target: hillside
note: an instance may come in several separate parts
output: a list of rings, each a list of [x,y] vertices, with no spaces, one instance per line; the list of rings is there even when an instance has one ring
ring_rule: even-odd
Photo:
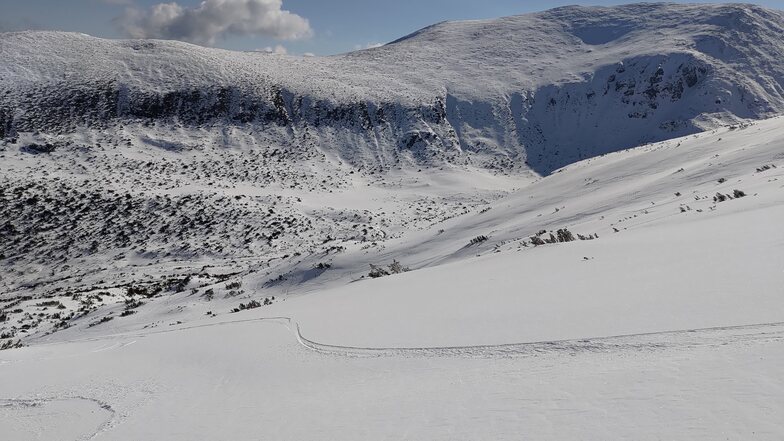
[[[771,116],[781,111],[781,12],[751,6],[638,4],[611,8],[566,7],[540,13],[498,19],[437,24],[379,48],[330,57],[300,57],[225,51],[166,41],[116,41],[58,32],[25,32],[0,34],[0,157],[2,161],[0,227],[6,239],[1,246],[0,285],[8,296],[42,295],[64,289],[85,289],[95,284],[116,285],[189,276],[210,265],[235,275],[254,270],[276,278],[307,262],[354,249],[383,251],[389,241],[487,207],[494,199],[581,159],[744,120]]]
[[[524,165],[541,175],[578,160],[650,142],[672,138],[748,118],[764,118],[782,112],[783,15],[778,11],[743,5],[637,4],[610,8],[565,7],[541,13],[490,20],[441,23],[382,47],[331,57],[300,57],[223,51],[168,41],[112,41],[76,34],[32,32],[3,34],[0,40],[0,138],[20,132],[70,133],[84,127],[125,127],[134,138],[143,136],[133,124],[213,129],[229,126],[246,134],[262,132],[267,143],[301,146],[308,151],[323,151],[356,165],[387,170],[413,164],[428,165],[476,163],[484,167],[514,168]]]
[[[30,347],[0,351],[0,428],[14,439],[136,439],[163,436],[170,439],[216,438],[347,439],[519,439],[521,432],[536,439],[715,438],[776,440],[782,431],[782,301],[784,238],[781,233],[784,120],[776,119],[680,138],[576,163],[469,213],[383,242],[383,249],[346,244],[346,251],[318,254],[293,267],[259,265],[242,274],[219,277],[218,268],[207,265],[188,278],[167,283],[111,286],[111,271],[68,281],[69,290],[46,297],[5,301],[2,332]],[[386,267],[396,259],[412,271],[370,280],[368,263]],[[575,241],[535,244],[535,237],[545,240],[563,228],[574,234]],[[139,267],[144,275],[160,274],[159,266]],[[225,265],[235,271],[243,262]],[[89,287],[100,276],[107,281]]]

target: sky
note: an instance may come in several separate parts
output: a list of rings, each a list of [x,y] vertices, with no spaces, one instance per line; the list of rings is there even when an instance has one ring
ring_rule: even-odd
[[[559,6],[580,3],[579,0],[556,1],[490,0],[0,0],[0,32],[33,29],[73,31],[106,38],[156,38],[180,40],[202,45],[235,50],[259,50],[302,55],[327,55],[346,52],[387,43],[431,24],[446,20],[491,18],[544,10]],[[765,0],[756,4],[784,10],[784,0]],[[591,0],[587,5],[609,5],[630,3],[630,0],[614,1]],[[708,2],[691,0],[690,3]]]

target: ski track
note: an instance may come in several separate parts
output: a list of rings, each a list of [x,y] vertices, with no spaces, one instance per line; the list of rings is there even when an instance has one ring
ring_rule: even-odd
[[[763,323],[737,326],[727,326],[573,339],[492,345],[438,347],[387,347],[381,348],[345,346],[318,342],[303,335],[300,323],[291,317],[277,316],[273,317],[262,317],[198,324],[170,329],[110,335],[99,337],[41,344],[35,346],[44,346],[84,342],[105,342],[96,348],[71,356],[80,356],[122,349],[134,344],[141,338],[196,329],[236,325],[246,323],[271,323],[284,326],[292,332],[298,346],[309,353],[322,357],[440,359],[453,358],[494,360],[499,359],[538,357],[567,357],[587,353],[615,355],[630,355],[643,352],[676,351],[689,351],[699,348],[712,348],[769,343],[780,343],[784,341],[784,322]],[[110,413],[96,429],[76,439],[82,441],[94,439],[121,423],[124,418],[107,402],[87,396],[64,394],[47,396],[0,398],[0,409],[6,406],[40,405],[54,401],[84,400],[92,402],[99,408],[106,410]],[[43,361],[48,359],[43,358],[29,361]]]
[[[583,352],[601,352],[612,353],[624,351],[650,351],[773,341],[784,341],[784,322],[778,322],[664,331],[596,337],[489,345],[432,347],[358,347],[321,343],[304,336],[299,323],[291,317],[280,316],[245,319],[195,325],[141,333],[122,333],[98,337],[43,344],[37,346],[96,341],[120,338],[144,338],[152,335],[186,331],[193,329],[253,322],[273,322],[285,326],[292,331],[299,345],[308,350],[325,355],[352,357],[406,357],[429,358],[438,357],[497,358],[522,357],[553,354],[571,354]],[[119,349],[134,344],[136,339],[100,347],[89,352],[93,353]],[[48,359],[37,359],[34,361],[43,361]]]

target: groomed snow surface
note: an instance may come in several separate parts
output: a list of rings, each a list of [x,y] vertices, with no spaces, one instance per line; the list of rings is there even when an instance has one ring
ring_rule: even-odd
[[[190,440],[197,439],[398,440],[637,439],[780,440],[784,435],[784,238],[780,227],[784,218],[784,119],[779,118],[640,147],[577,163],[501,197],[480,212],[455,217],[389,241],[381,251],[350,249],[331,258],[331,268],[299,282],[270,287],[253,271],[241,276],[244,295],[207,301],[186,291],[150,300],[132,315],[91,327],[79,325],[30,341],[28,347],[0,352],[0,431],[3,439]],[[533,246],[531,236],[563,228],[596,239]],[[387,264],[396,259],[413,271],[375,279],[366,278],[368,263]],[[276,292],[273,304],[235,313],[227,312],[238,303],[261,297]],[[93,321],[112,308],[107,305],[89,313]]]

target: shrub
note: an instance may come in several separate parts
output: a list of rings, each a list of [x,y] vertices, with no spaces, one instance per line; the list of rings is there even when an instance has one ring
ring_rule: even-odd
[[[16,342],[13,342],[13,340],[8,340],[0,346],[0,350],[6,350],[14,348],[20,348],[24,346],[21,342],[21,340],[17,340]]]
[[[190,283],[191,276],[187,276],[183,278],[177,278],[171,279],[166,282],[166,290],[173,291],[178,293],[184,291],[186,286]]]
[[[233,309],[232,312],[235,313],[245,310],[254,309],[262,306],[262,304],[256,300],[252,300],[246,304],[242,303],[240,303],[239,307]],[[265,298],[264,303],[266,305],[272,304],[270,300]]]
[[[410,268],[402,266],[397,260],[393,260],[393,262],[386,268],[382,266],[378,266],[373,264],[369,264],[371,269],[368,275],[372,278],[377,278],[387,276],[393,274],[397,274],[410,271]]]
[[[559,229],[557,232],[557,240],[561,243],[574,241],[575,239],[573,235],[569,230],[565,228],[563,229]]]
[[[403,267],[397,260],[393,260],[393,262],[389,265],[389,269],[392,274],[397,274],[410,271],[410,269],[406,267]]]
[[[372,278],[377,278],[390,275],[390,273],[384,268],[383,267],[372,264],[370,264],[370,271],[368,275]]]
[[[130,299],[126,299],[125,302],[125,310],[130,310],[135,309],[143,305],[145,303],[143,302],[138,300]]]
[[[93,327],[110,321],[115,317],[109,316],[104,316],[104,317],[97,321],[89,324],[88,327]]]
[[[535,236],[531,236],[531,243],[535,246],[544,245],[545,243],[546,242],[537,235],[533,235]]]
[[[469,241],[469,245],[475,245],[484,242],[488,240],[488,237],[484,235],[481,235],[473,238]]]

